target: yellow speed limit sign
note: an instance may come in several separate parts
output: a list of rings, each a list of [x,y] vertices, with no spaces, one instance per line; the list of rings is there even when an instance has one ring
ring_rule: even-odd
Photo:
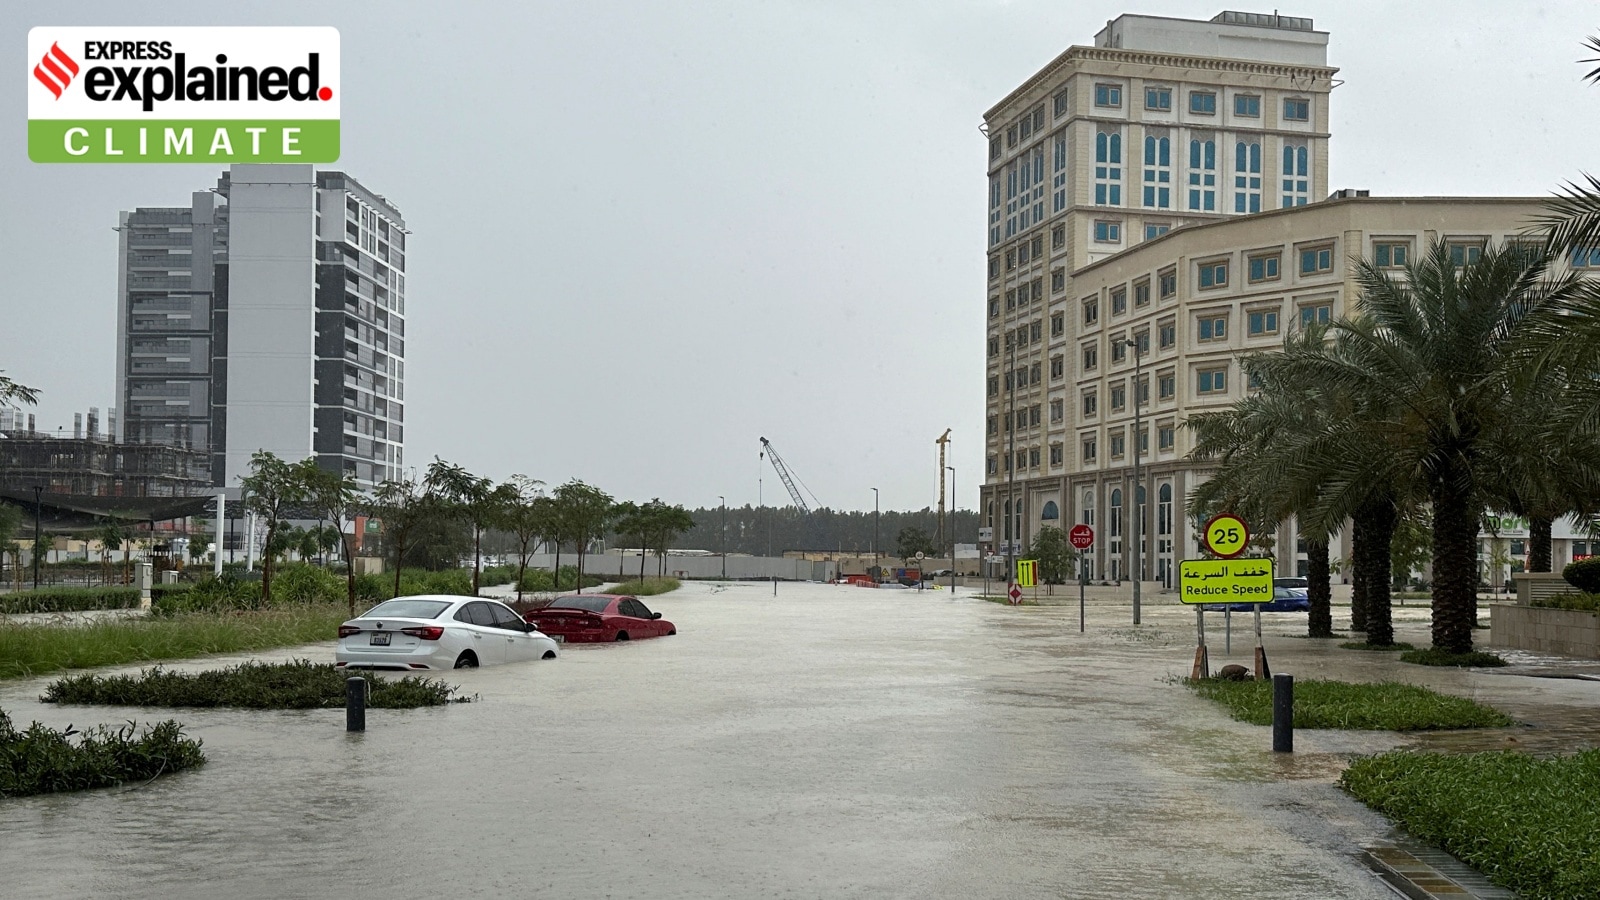
[[[1245,522],[1239,517],[1230,513],[1221,513],[1211,518],[1206,524],[1202,532],[1204,542],[1208,550],[1217,556],[1225,558],[1237,557],[1245,551],[1250,535]]]

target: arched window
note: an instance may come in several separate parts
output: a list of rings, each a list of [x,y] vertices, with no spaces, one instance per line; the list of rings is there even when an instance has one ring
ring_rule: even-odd
[[[1161,484],[1158,493],[1158,535],[1171,535],[1173,531],[1173,492],[1171,484]]]
[[[1060,518],[1058,506],[1054,500],[1045,502],[1041,514],[1041,519],[1047,521],[1052,520],[1056,520]]]
[[[1114,539],[1120,539],[1122,533],[1123,491],[1119,488],[1111,491],[1109,504],[1110,508],[1110,537]]]
[[[1095,492],[1091,489],[1087,489],[1082,492],[1080,507],[1080,522],[1092,527],[1096,521],[1096,513]]]
[[[1008,541],[1012,540],[1012,523],[1011,516],[1012,502],[1008,499],[1004,504],[1004,510],[1003,514],[1005,519],[1003,540]]]

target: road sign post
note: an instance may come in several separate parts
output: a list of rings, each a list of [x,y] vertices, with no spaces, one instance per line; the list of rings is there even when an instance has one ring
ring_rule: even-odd
[[[1254,606],[1256,641],[1256,673],[1258,678],[1268,677],[1266,656],[1262,642],[1260,623],[1260,606],[1273,600],[1273,562],[1269,559],[1224,559],[1186,560],[1180,563],[1180,601],[1197,606],[1197,649],[1191,677],[1198,678],[1209,677],[1209,667],[1204,635],[1203,604],[1221,603],[1225,612],[1230,612],[1233,603],[1248,603]],[[1225,623],[1227,630],[1227,651],[1231,651],[1231,617]],[[1249,538],[1233,536],[1233,542],[1241,547]]]
[[[1093,528],[1086,524],[1077,524],[1071,528],[1068,535],[1070,544],[1080,552],[1080,571],[1079,575],[1080,591],[1080,633],[1085,632],[1085,596],[1088,577],[1088,558],[1083,552],[1091,548],[1094,540]]]

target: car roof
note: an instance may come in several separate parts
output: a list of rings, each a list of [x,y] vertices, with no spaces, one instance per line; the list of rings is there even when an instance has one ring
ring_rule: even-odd
[[[390,598],[379,603],[391,601],[389,600],[414,600],[437,601],[451,603],[463,603],[475,601],[493,602],[505,605],[503,601],[498,598],[466,595],[436,594],[422,594],[420,595],[406,595]]]

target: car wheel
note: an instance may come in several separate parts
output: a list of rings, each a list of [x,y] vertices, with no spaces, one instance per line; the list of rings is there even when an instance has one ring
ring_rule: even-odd
[[[546,651],[542,657],[542,659],[548,660],[557,658],[557,653],[553,650],[549,650],[551,651]]]
[[[615,640],[621,642],[630,640],[628,633],[625,631],[620,631],[616,636]]]
[[[675,635],[677,634],[675,628],[670,630],[667,633],[668,636]]]
[[[478,658],[470,651],[463,651],[454,663],[454,669],[475,668],[479,666]]]

